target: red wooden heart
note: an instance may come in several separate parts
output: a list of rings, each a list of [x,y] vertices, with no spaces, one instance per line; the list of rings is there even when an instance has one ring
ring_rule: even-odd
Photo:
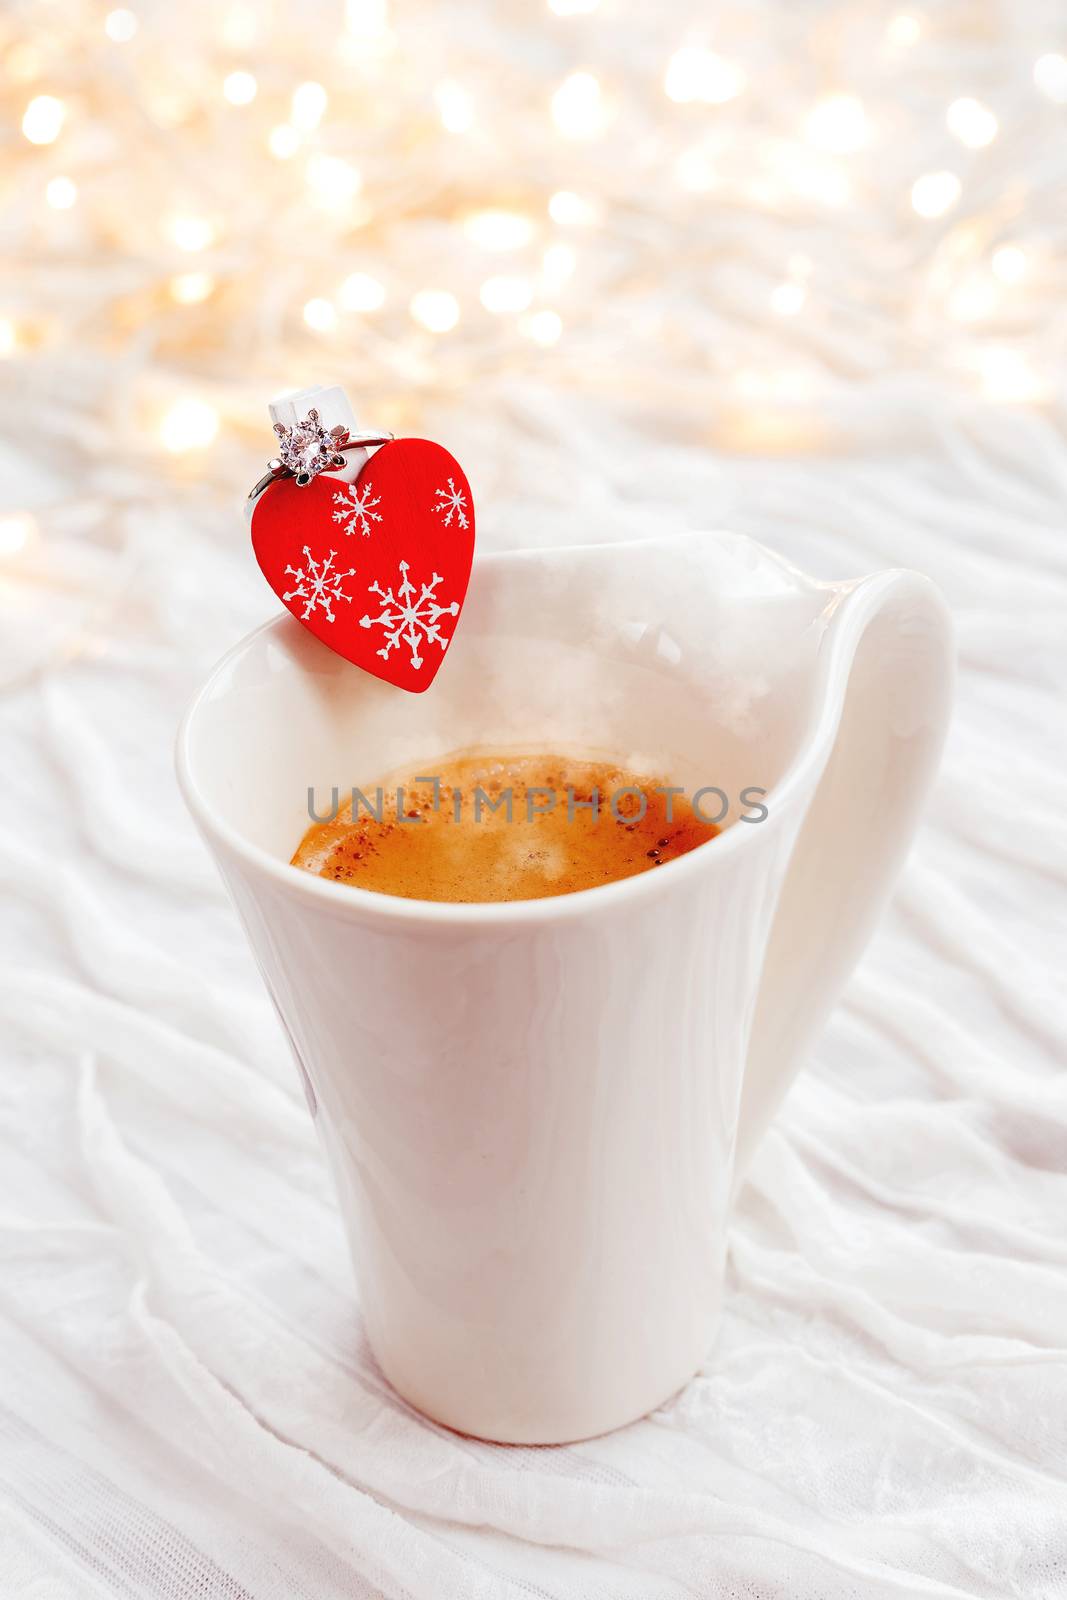
[[[263,492],[252,516],[252,540],[255,556],[269,584],[295,618],[334,651],[378,677],[414,693],[429,688],[454,634],[469,581],[475,537],[473,502],[467,477],[449,452],[431,441],[404,438],[384,445],[367,462],[354,485],[322,474],[302,488],[291,478],[281,478]]]

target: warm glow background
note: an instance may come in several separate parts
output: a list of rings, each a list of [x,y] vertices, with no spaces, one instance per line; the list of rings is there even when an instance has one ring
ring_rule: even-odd
[[[5,427],[14,458],[0,543],[10,557],[35,531],[24,510],[64,526],[62,495],[18,492],[21,472],[69,479],[84,526],[93,501],[115,541],[114,515],[172,482],[190,506],[212,492],[239,495],[269,451],[264,399],[280,388],[325,379],[346,382],[363,421],[407,432],[436,426],[466,457],[488,529],[504,492],[529,506],[546,498],[543,483],[509,478],[509,450],[543,442],[532,478],[567,481],[566,506],[598,504],[598,479],[617,470],[618,439],[562,459],[578,419],[733,452],[795,454],[890,442],[921,413],[955,419],[974,406],[1058,409],[1065,319],[1062,275],[1067,118],[1067,19],[1051,3],[882,5],[644,6],[619,0],[457,5],[412,3],[106,5],[44,0],[8,9],[0,25],[7,134],[3,152],[5,270],[0,305]]]

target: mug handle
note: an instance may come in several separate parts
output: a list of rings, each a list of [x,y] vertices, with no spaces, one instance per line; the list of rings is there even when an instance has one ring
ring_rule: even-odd
[[[797,813],[791,824],[793,842],[768,939],[750,1034],[739,1118],[734,1182],[740,1181],[756,1144],[825,1021],[882,912],[909,847],[937,769],[948,723],[954,678],[954,641],[950,616],[938,589],[926,578],[908,571],[890,571],[862,580],[842,595],[822,642],[814,699],[816,723],[805,758],[816,767],[815,779],[796,783]]]

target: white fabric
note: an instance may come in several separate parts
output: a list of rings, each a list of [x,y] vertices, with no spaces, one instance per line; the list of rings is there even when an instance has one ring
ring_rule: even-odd
[[[1067,1079],[1062,1072],[1062,898],[1067,781],[1058,765],[1067,555],[1059,527],[1067,457],[1038,418],[973,412],[936,432],[919,408],[908,440],[879,455],[842,430],[824,457],[766,461],[718,456],[639,433],[637,416],[595,435],[576,407],[527,387],[492,391],[447,428],[476,485],[506,441],[511,467],[481,498],[485,545],[617,534],[653,517],[668,528],[727,520],[826,577],[912,563],[942,583],[958,617],[962,668],[958,712],[938,793],[892,908],[815,1054],[763,1144],[733,1224],[724,1328],[702,1374],[657,1414],[613,1436],[562,1449],[500,1448],[459,1438],[423,1421],[390,1393],[367,1349],[328,1178],[290,1061],[239,930],[174,791],[169,754],[178,711],[217,653],[270,609],[238,518],[187,501],[171,520],[142,526],[133,508],[114,547],[45,540],[19,589],[24,629],[7,643],[11,683],[2,703],[4,944],[0,996],[5,1044],[0,1090],[0,1571],[4,1596],[202,1600],[348,1600],[361,1596],[587,1600],[881,1596],[1061,1596],[1067,1593]],[[540,454],[569,440],[599,488],[598,514],[567,509],[567,472],[538,472]]]

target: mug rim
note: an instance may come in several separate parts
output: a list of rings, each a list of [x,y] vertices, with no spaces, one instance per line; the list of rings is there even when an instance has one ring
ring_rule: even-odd
[[[656,897],[703,868],[702,852],[713,845],[716,859],[746,847],[739,843],[740,819],[713,839],[653,870],[579,890],[533,899],[486,902],[436,901],[389,894],[327,879],[277,859],[220,816],[197,784],[191,750],[193,728],[219,677],[265,633],[284,629],[294,621],[287,611],[265,620],[235,643],[216,662],[186,708],[177,731],[175,751],[176,774],[182,795],[201,833],[239,859],[245,867],[271,879],[282,892],[350,919],[470,928],[547,921],[605,911],[627,898]],[[840,650],[832,647],[841,630],[830,629],[830,650],[817,650],[812,708],[799,747],[776,784],[765,793],[769,813],[760,828],[781,828],[812,768],[817,766],[835,734],[843,697],[829,693],[832,675],[839,672]],[[896,568],[852,583],[822,583],[807,577],[774,552],[758,547],[800,582],[825,591],[828,597],[919,575]],[[534,548],[476,554],[475,565],[483,567],[511,564],[545,551]],[[567,545],[564,551],[609,551],[661,543],[657,538]],[[729,537],[758,545],[747,536],[730,533]]]

